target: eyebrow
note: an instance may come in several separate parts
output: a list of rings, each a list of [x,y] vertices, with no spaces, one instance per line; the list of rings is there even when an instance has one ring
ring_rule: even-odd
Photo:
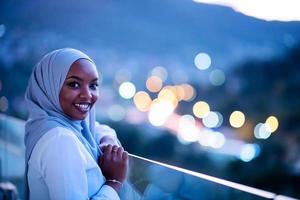
[[[67,77],[66,80],[71,79],[76,79],[81,81],[83,80],[79,77],[75,76],[69,76],[71,77]],[[98,78],[94,78],[96,79],[91,80],[91,82],[98,81]]]

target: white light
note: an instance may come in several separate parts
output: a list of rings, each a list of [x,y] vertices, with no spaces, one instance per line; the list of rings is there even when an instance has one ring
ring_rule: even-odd
[[[197,68],[201,70],[205,70],[209,68],[211,64],[211,59],[209,55],[205,53],[200,53],[197,55],[196,56],[194,60],[194,63]]]
[[[250,161],[254,158],[255,158],[257,154],[256,149],[256,147],[252,144],[245,144],[242,148],[240,154],[240,159],[245,162],[249,162]]]
[[[218,149],[223,147],[225,143],[226,139],[225,141],[225,138],[223,134],[219,132],[213,132],[213,139],[210,145],[211,145],[211,147]]]
[[[179,129],[178,133],[180,137],[179,137],[180,139],[185,141],[186,142],[194,142],[198,140],[199,131],[197,127],[195,125],[195,120],[193,116],[189,115],[185,115],[181,117],[179,121]]]
[[[166,101],[159,101],[157,102],[156,102],[152,105],[148,114],[148,118],[151,124],[155,126],[161,126],[165,123],[168,118],[173,112],[174,108],[172,104],[170,102]]]
[[[219,115],[215,112],[209,112],[203,119],[202,121],[204,125],[208,128],[212,128],[217,127],[218,123],[219,125],[220,123]]]
[[[270,137],[271,133],[272,132],[268,131],[266,125],[263,123],[259,123],[255,126],[254,131],[254,136],[258,139],[268,139],[266,138]]]
[[[130,99],[131,98],[135,95],[136,89],[133,83],[129,82],[125,82],[121,84],[119,88],[119,92],[120,96],[126,99]]]
[[[222,5],[226,6],[231,7],[235,10],[244,14],[247,15],[266,20],[273,20],[288,21],[295,20],[300,21],[300,15],[299,10],[300,4],[299,0],[284,0],[270,1],[254,0],[248,1],[226,0],[192,0],[195,2],[213,4]]]
[[[201,129],[200,134],[198,141],[200,145],[207,147],[210,146],[210,135],[211,135],[213,131],[209,129],[203,128],[205,129]]]

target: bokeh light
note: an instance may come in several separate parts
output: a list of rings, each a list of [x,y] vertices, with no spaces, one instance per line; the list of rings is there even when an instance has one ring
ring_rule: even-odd
[[[223,147],[225,145],[226,141],[226,139],[224,135],[220,132],[214,131],[210,129],[203,128],[200,132],[200,136],[198,138],[198,143],[203,146],[206,147],[210,147],[215,149],[219,149]]]
[[[135,95],[136,89],[134,84],[130,82],[124,82],[120,85],[119,89],[119,93],[122,98],[129,99],[133,97]]]
[[[188,84],[182,84],[181,87],[183,88],[184,92],[184,96],[183,100],[187,101],[191,101],[195,98],[196,94],[195,89],[193,88],[194,87]]]
[[[196,117],[201,118],[205,117],[210,111],[210,107],[209,104],[204,101],[199,101],[195,103],[193,107],[193,112]]]
[[[230,116],[229,121],[231,126],[235,128],[239,128],[242,127],[245,122],[245,115],[240,111],[234,111]]]
[[[173,90],[170,88],[167,87],[165,88],[159,92],[158,97],[159,100],[162,101],[170,102],[173,107],[174,110],[177,107],[178,103],[178,102],[176,94],[174,94]]]
[[[116,121],[120,121],[124,119],[126,113],[124,108],[120,105],[116,104],[111,106],[110,106],[108,110],[108,115],[111,120]]]
[[[260,152],[260,149],[258,145],[256,144],[244,144],[241,150],[240,155],[240,159],[245,162],[248,162],[252,160],[256,157],[257,157]]]
[[[218,149],[223,147],[225,143],[225,141],[226,141],[224,136],[221,132],[213,131],[209,136],[208,140],[209,142],[209,146],[211,146],[213,148]]]
[[[194,63],[197,68],[201,70],[205,70],[209,68],[211,64],[211,59],[209,55],[205,53],[201,53],[197,54],[194,60]]]
[[[167,120],[169,116],[173,113],[174,109],[174,108],[171,102],[163,100],[155,99],[154,99],[151,104],[150,110],[148,114],[148,118],[150,123],[155,126],[162,126]]]
[[[254,136],[258,139],[266,139],[270,137],[271,133],[271,132],[267,130],[266,126],[267,125],[263,123],[259,123],[255,126],[254,131]]]
[[[178,135],[179,141],[182,141],[183,140],[183,143],[187,143],[196,142],[198,139],[199,133],[199,129],[194,125],[196,124],[195,121],[194,117],[190,115],[184,115],[180,117],[179,122],[179,126]]]
[[[157,91],[161,90],[162,86],[162,79],[160,77],[156,76],[151,76],[147,79],[146,84],[146,86],[149,91],[154,92],[159,92]]]
[[[168,77],[168,73],[166,69],[162,66],[158,66],[156,67],[151,71],[151,75],[154,76],[155,76],[159,77],[162,81],[166,81],[167,77]]]
[[[1,112],[5,112],[8,110],[9,102],[8,104],[8,99],[4,96],[3,95],[0,99],[0,110]]]
[[[265,123],[267,131],[271,132],[271,133],[275,132],[278,128],[279,124],[278,120],[275,116],[271,116],[269,117],[268,117]]]
[[[136,93],[133,99],[135,105],[137,109],[143,112],[149,111],[150,107],[152,101],[150,97],[147,92],[142,91],[140,91]]]
[[[217,69],[215,70],[214,70],[210,73],[209,78],[210,81],[212,85],[217,86],[218,86],[222,85],[225,81],[225,75],[223,71],[218,69]]]
[[[208,128],[213,128],[217,127],[218,123],[219,125],[220,123],[219,115],[215,112],[209,112],[203,119],[202,121],[205,127],[206,126]]]

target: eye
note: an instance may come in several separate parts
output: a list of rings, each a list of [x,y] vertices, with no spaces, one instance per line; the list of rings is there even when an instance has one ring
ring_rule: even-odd
[[[98,87],[98,83],[94,83],[90,85],[90,87],[92,90],[96,90]]]
[[[77,82],[69,82],[67,85],[72,88],[76,88],[75,89],[80,87],[80,84]]]

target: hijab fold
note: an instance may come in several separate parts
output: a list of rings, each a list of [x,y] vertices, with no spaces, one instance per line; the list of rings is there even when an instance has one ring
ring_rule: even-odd
[[[26,164],[25,179],[27,184],[28,162],[33,149],[36,144],[41,137],[50,130],[56,127],[63,127],[69,129],[75,134],[91,155],[96,161],[100,153],[99,149],[95,140],[94,129],[95,119],[94,108],[91,109],[87,118],[83,120],[72,120],[64,113],[60,105],[59,98],[59,94],[69,70],[72,64],[79,59],[86,59],[94,63],[87,55],[77,50],[69,48],[62,48],[64,49],[59,49],[46,54],[34,68],[27,87],[25,95],[27,106],[29,110],[29,118],[26,123],[25,128],[25,144],[26,148],[25,157]],[[27,191],[25,195],[28,199],[28,184],[25,189]]]

